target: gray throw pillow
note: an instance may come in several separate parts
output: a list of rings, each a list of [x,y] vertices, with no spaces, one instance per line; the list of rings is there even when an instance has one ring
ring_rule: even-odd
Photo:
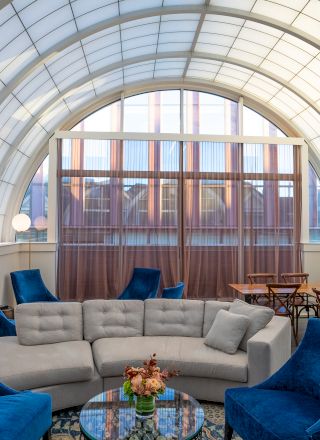
[[[259,331],[265,327],[271,320],[274,315],[274,310],[267,307],[261,306],[252,305],[237,299],[231,304],[230,309],[229,309],[231,313],[247,316],[250,320],[250,322],[246,332],[239,346],[240,349],[247,351],[247,341]]]
[[[213,348],[215,348],[229,354],[235,354],[240,343],[250,323],[249,318],[238,314],[234,314],[224,310],[220,310],[217,314],[215,319],[204,341],[205,344]]]

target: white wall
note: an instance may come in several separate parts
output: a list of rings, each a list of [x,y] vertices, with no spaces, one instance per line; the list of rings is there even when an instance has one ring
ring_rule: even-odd
[[[17,270],[29,269],[29,243],[6,243],[0,245],[0,304],[7,305],[14,305],[15,303],[10,277],[10,272]],[[31,268],[39,268],[43,279],[48,289],[54,294],[56,281],[55,277],[56,271],[56,243],[32,243],[30,248],[31,252]]]
[[[303,270],[310,274],[309,283],[315,282],[320,283],[320,244],[315,244],[307,243],[302,245],[302,254]]]

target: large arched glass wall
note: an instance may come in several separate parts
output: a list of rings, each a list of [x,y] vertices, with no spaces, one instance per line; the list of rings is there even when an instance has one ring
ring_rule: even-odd
[[[230,267],[236,268],[235,273],[239,273],[238,249],[243,246],[243,271],[269,269],[256,264],[263,252],[268,251],[267,261],[269,265],[277,264],[277,270],[292,270],[295,263],[288,257],[292,244],[296,242],[297,221],[296,216],[296,159],[293,145],[214,142],[193,142],[130,140],[113,140],[110,134],[110,140],[102,142],[96,139],[64,139],[60,146],[59,185],[59,218],[60,254],[68,257],[76,251],[78,262],[72,261],[73,266],[62,264],[60,273],[65,269],[67,291],[71,291],[75,281],[72,277],[84,277],[83,265],[88,261],[85,253],[108,247],[109,255],[99,253],[91,271],[103,262],[108,269],[107,280],[97,274],[102,281],[102,291],[107,290],[113,297],[127,277],[118,277],[123,265],[131,266],[142,261],[138,254],[148,248],[150,265],[159,265],[170,262],[172,274],[163,270],[166,286],[181,277],[180,259],[184,257],[184,276],[191,273],[199,262],[208,267],[218,261],[218,274],[214,280],[193,274],[189,282],[190,294],[210,296],[209,285],[218,288],[212,296],[221,295],[221,279],[225,283]],[[285,137],[284,133],[269,121],[249,108],[243,107],[241,119],[238,103],[222,97],[194,91],[169,90],[142,94],[123,99],[100,109],[77,124],[72,131],[159,133],[202,135],[232,135]],[[82,279],[82,293],[88,288],[90,281]],[[170,249],[170,258],[162,252],[165,247]],[[283,267],[283,260],[289,261],[290,268]],[[155,249],[164,255],[155,258]],[[240,229],[244,235],[239,238]]]

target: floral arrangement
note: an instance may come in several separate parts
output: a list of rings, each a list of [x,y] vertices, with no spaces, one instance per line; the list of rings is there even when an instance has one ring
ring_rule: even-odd
[[[129,398],[130,403],[133,403],[133,395],[146,397],[153,396],[157,396],[164,393],[166,386],[165,382],[170,377],[176,376],[178,373],[175,371],[169,371],[165,369],[161,372],[157,364],[156,354],[154,353],[149,360],[145,360],[143,363],[143,367],[137,367],[127,366],[124,373],[125,381],[123,386],[124,392]]]

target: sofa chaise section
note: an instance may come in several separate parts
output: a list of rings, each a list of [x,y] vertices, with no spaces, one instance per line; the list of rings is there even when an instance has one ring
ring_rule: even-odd
[[[102,380],[96,371],[92,355],[91,344],[83,339],[83,326],[82,305],[78,303],[34,303],[18,305],[16,311],[17,337],[2,337],[0,343],[1,348],[0,367],[0,373],[1,381],[14,388],[20,390],[28,389],[49,393],[52,397],[53,410],[84,403],[94,394],[102,391]]]

